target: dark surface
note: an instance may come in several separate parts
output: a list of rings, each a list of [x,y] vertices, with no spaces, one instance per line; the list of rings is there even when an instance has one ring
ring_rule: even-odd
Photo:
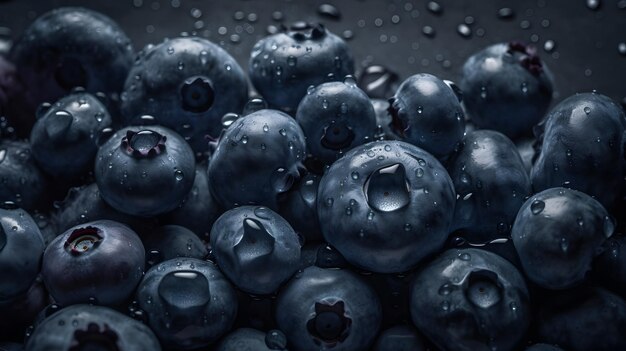
[[[42,1],[34,0],[0,1],[0,37],[8,32],[15,39],[35,17],[57,6],[80,5],[102,12],[117,21],[133,41],[137,51],[148,43],[158,43],[166,37],[176,37],[182,32],[193,32],[223,45],[246,70],[251,48],[257,40],[268,34],[267,29],[269,25],[277,26],[281,23],[273,18],[274,11],[281,11],[283,23],[297,20],[322,21],[332,31],[343,37],[346,30],[352,31],[352,37],[348,43],[355,57],[358,71],[365,64],[376,63],[385,65],[399,73],[402,79],[419,72],[427,72],[445,79],[458,80],[461,67],[465,59],[479,49],[495,42],[517,40],[535,44],[556,77],[556,102],[576,92],[595,90],[619,101],[626,97],[626,88],[622,81],[626,74],[626,53],[620,54],[618,44],[626,42],[626,0],[603,0],[596,11],[587,7],[585,0],[557,0],[509,1],[505,0],[457,1],[439,1],[443,12],[436,14],[427,10],[427,1],[369,0],[330,0],[340,12],[340,18],[323,17],[318,14],[318,6],[326,1],[319,0],[293,1],[243,0],[218,1],[184,0],[129,0],[89,1],[67,0]],[[510,19],[499,19],[496,12],[505,6],[514,9],[514,17]],[[457,32],[457,26],[468,21],[472,33],[470,37],[464,37]],[[427,37],[423,32],[423,26],[431,26],[435,32],[434,37]],[[544,43],[551,39],[555,45],[551,52],[544,51]]]

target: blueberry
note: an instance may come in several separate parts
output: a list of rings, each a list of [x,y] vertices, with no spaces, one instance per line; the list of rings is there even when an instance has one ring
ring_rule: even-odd
[[[231,332],[221,340],[219,344],[215,347],[214,351],[261,351],[282,350],[286,350],[286,345],[282,344],[285,337],[280,331],[274,330],[270,331],[267,333],[251,328],[240,328]]]
[[[376,129],[373,136],[374,140],[396,140],[400,138],[392,131],[392,124],[391,126],[392,118],[388,111],[390,106],[391,106],[388,100],[378,99],[371,99],[371,102],[376,114]]]
[[[307,89],[311,85],[316,86],[327,81],[335,81],[343,79],[346,75],[354,75],[354,61],[347,45],[342,39],[330,32],[322,24],[310,24],[303,22],[296,22],[286,31],[269,36],[256,43],[252,50],[249,66],[249,76],[256,90],[267,100],[271,107],[291,112],[295,111],[302,98],[306,95]]]
[[[420,331],[441,349],[470,350],[515,350],[522,339],[530,322],[530,308],[528,292],[524,279],[514,266],[498,255],[479,249],[465,249],[461,250],[448,250],[427,265],[417,276],[412,286],[411,295],[411,313],[413,321]]]
[[[318,350],[323,349],[352,350],[363,350],[370,346],[375,338],[379,328],[382,313],[379,300],[374,291],[364,282],[352,273],[346,270],[334,270],[315,267],[309,267],[289,282],[285,289],[279,294],[276,309],[276,318],[279,328],[284,332],[291,347],[296,350]]]
[[[278,196],[288,191],[299,177],[305,152],[305,138],[301,128],[294,119],[279,111],[265,109],[241,117],[233,122],[221,137],[209,161],[209,182],[211,193],[222,207],[229,209],[239,205],[261,205],[269,207],[275,211],[278,207]]]
[[[184,227],[176,225],[166,225],[156,229],[152,232],[142,236],[142,240],[145,250],[147,266],[152,266],[166,260],[182,257],[186,257],[200,259],[204,259],[208,253],[205,245],[196,234]]]
[[[354,79],[348,76],[344,82],[332,82],[324,83],[315,87],[310,87],[298,106],[296,117],[307,139],[307,149],[310,154],[326,164],[330,164],[347,151],[370,140],[376,126],[376,115],[368,96],[356,86]]]
[[[130,297],[142,278],[145,260],[145,251],[141,241],[137,234],[128,227],[120,223],[108,220],[100,220],[87,223],[71,228],[59,236],[49,244],[44,253],[42,267],[42,275],[45,285],[56,302],[65,306],[78,303],[95,303],[100,305],[115,306],[123,303]]]
[[[0,342],[0,351],[23,351],[24,349],[22,344],[10,342]]]
[[[298,236],[286,220],[268,208],[253,206],[243,206],[226,211],[214,224],[211,233],[211,246],[218,265],[227,277],[239,288],[249,293],[256,294],[269,294],[277,290],[279,286],[291,277],[298,268],[297,264],[300,259],[300,244]]]
[[[464,65],[460,85],[464,98],[464,105],[472,121],[481,129],[492,129],[500,132],[513,139],[530,133],[534,125],[540,121],[547,110],[552,98],[554,84],[552,74],[546,65],[537,54],[535,47],[515,42],[492,45],[476,53],[467,60]]]
[[[183,37],[169,40],[155,46],[149,46],[138,55],[137,61],[130,71],[122,95],[122,112],[124,123],[130,125],[139,123],[141,116],[146,114],[154,116],[159,124],[174,130],[188,141],[195,152],[203,152],[207,150],[206,134],[216,139],[222,128],[220,120],[224,114],[231,112],[240,113],[248,97],[248,85],[243,71],[235,59],[219,46],[205,39],[194,37]]]
[[[548,289],[564,289],[581,283],[590,269],[593,258],[603,251],[602,246],[606,239],[613,234],[614,222],[600,203],[584,193],[574,190],[562,188],[551,188],[529,198],[521,207],[513,225],[511,236],[525,272],[528,279],[538,285]]]
[[[36,327],[26,344],[26,350],[31,351],[64,350],[103,350],[156,351],[161,350],[159,343],[153,332],[145,325],[112,309],[106,307],[87,305],[74,305],[62,309],[45,319],[41,324]]]
[[[372,351],[426,351],[422,338],[415,328],[407,325],[398,325],[381,332],[372,349]]]
[[[623,332],[626,328],[626,301],[616,295],[600,288],[584,288],[571,291],[562,292],[549,299],[543,300],[536,318],[538,329],[538,338],[543,342],[560,345],[564,350],[580,351],[585,350],[626,350],[626,339]]]
[[[121,93],[124,81],[133,62],[133,50],[130,40],[117,24],[103,14],[85,8],[75,7],[61,7],[43,14],[28,27],[12,48],[10,59],[17,64],[18,74],[27,90],[27,100],[33,112],[35,107],[44,102],[55,101],[70,92],[73,87],[81,86],[91,93],[102,92],[109,97]]]
[[[148,270],[137,290],[137,301],[148,317],[148,324],[160,340],[163,346],[169,349],[194,349],[207,346],[215,341],[230,329],[234,321],[237,310],[237,302],[235,292],[229,283],[214,264],[193,258],[180,258],[166,261]]]
[[[40,209],[46,209],[50,201],[50,195],[56,190],[49,188],[49,181],[45,174],[41,172],[32,156],[31,149],[27,142],[6,140],[0,140],[0,177],[3,181],[0,184],[0,198],[3,201],[10,201],[27,210]]]
[[[57,179],[74,180],[84,175],[93,168],[93,164],[98,148],[97,139],[102,129],[109,128],[112,122],[111,117],[105,106],[93,95],[83,92],[76,92],[63,98],[49,107],[45,113],[36,122],[31,132],[30,141],[33,156],[42,170]]]
[[[210,192],[209,187],[207,171],[207,166],[204,164],[197,164],[195,174],[194,182],[191,191],[189,192],[182,205],[174,210],[165,214],[160,218],[163,223],[172,224],[183,226],[194,232],[200,238],[208,242],[209,240],[209,234],[212,226],[215,221],[223,212]]]
[[[623,177],[624,164],[623,153],[623,135],[626,124],[625,116],[619,105],[606,96],[595,93],[584,93],[574,95],[564,100],[552,109],[546,118],[545,123],[538,131],[540,151],[531,171],[531,180],[535,191],[561,186],[580,190],[594,197],[606,207],[611,208],[617,198]]]
[[[116,210],[132,215],[148,217],[169,212],[180,206],[192,187],[195,175],[195,164],[194,153],[181,136],[169,129],[159,126],[137,126],[125,128],[116,132],[98,151],[95,166],[95,177],[103,199]]]
[[[400,139],[420,147],[441,159],[451,153],[456,145],[464,137],[465,121],[462,108],[455,93],[445,82],[430,74],[416,74],[406,79],[400,86],[393,97],[389,100],[391,104],[388,110],[392,118],[390,128]]]
[[[454,184],[457,195],[455,214],[454,227],[462,231],[466,239],[476,242],[484,242],[508,235],[519,209],[532,192],[528,174],[514,144],[505,136],[499,132],[488,130],[478,130],[467,134],[463,141],[447,161],[447,168]]]
[[[52,222],[56,228],[56,234],[64,232],[70,228],[78,225],[93,221],[106,219],[116,221],[127,225],[137,232],[142,232],[151,230],[155,225],[154,220],[140,217],[136,217],[116,210],[106,203],[100,195],[100,192],[96,183],[92,183],[81,187],[75,187],[70,189],[63,201],[55,203],[55,210],[52,215]]]
[[[380,273],[402,272],[412,268],[427,256],[433,254],[443,246],[449,232],[454,212],[455,194],[452,181],[443,167],[432,155],[413,145],[399,141],[375,141],[353,149],[333,164],[321,180],[318,193],[318,215],[324,238],[352,264],[361,268]]]
[[[0,305],[8,303],[28,291],[39,273],[44,247],[44,240],[36,224],[30,215],[22,209],[15,207],[7,206],[0,208],[0,272]]]
[[[286,193],[279,204],[279,214],[288,221],[295,231],[301,235],[307,243],[310,241],[315,242],[323,240],[317,214],[317,193],[321,177],[313,174],[307,174],[296,182],[290,191]]]

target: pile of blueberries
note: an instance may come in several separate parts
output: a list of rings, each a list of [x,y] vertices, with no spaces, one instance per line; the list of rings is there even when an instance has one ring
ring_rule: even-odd
[[[59,8],[38,17],[0,62],[0,350],[403,350],[626,350],[626,269],[624,157],[626,119],[621,106],[598,92],[578,93],[552,106],[553,76],[534,48],[517,42],[494,44],[467,58],[459,85],[428,74],[412,75],[384,97],[383,78],[355,74],[354,61],[347,44],[320,24],[297,22],[259,41],[252,50],[247,75],[227,51],[205,39],[187,36],[166,40],[135,53],[128,37],[110,18],[85,8]]]

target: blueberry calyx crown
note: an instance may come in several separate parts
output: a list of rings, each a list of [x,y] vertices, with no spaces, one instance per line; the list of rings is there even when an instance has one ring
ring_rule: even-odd
[[[100,235],[100,230],[95,227],[88,226],[86,227],[80,228],[73,231],[64,244],[64,248],[74,255],[78,255],[82,253],[88,252],[98,245],[104,238]]]
[[[212,107],[215,97],[213,86],[211,81],[209,78],[201,76],[194,76],[185,80],[180,90],[182,107],[184,110],[196,113],[200,113],[208,111]]]
[[[298,41],[311,40],[317,40],[325,37],[327,33],[325,28],[323,24],[319,23],[309,23],[302,21],[298,21],[292,23],[288,28],[283,26],[283,31],[287,32],[292,38]]]
[[[307,329],[314,338],[316,344],[320,344],[323,342],[329,346],[335,346],[337,343],[342,342],[348,337],[352,320],[346,316],[345,309],[345,305],[343,301],[338,301],[333,304],[325,302],[321,303],[315,302],[315,316],[307,322]]]
[[[497,275],[493,272],[484,270],[480,270],[471,273],[468,280],[468,285],[465,293],[469,301],[474,305],[480,308],[485,309],[489,308],[499,303],[503,297],[503,289],[500,283],[499,283]]]
[[[106,323],[101,330],[97,323],[93,323],[89,323],[86,330],[78,329],[74,332],[74,338],[70,347],[68,350],[71,351],[96,350],[119,351],[118,341],[119,337],[115,331],[111,330]]]
[[[122,138],[121,147],[126,153],[137,158],[144,158],[153,157],[162,153],[165,149],[166,136],[160,134],[151,130],[146,129],[138,132],[128,130],[126,136]]]
[[[330,124],[325,127],[321,141],[322,146],[328,149],[339,151],[348,148],[352,143],[355,137],[355,133],[353,132],[352,128],[344,123],[338,123],[333,120]]]
[[[543,72],[543,66],[541,60],[537,54],[537,51],[535,47],[531,45],[526,45],[522,43],[518,42],[511,42],[508,44],[507,53],[512,55],[517,52],[522,54],[520,60],[520,64],[527,70],[532,74],[536,76]]]

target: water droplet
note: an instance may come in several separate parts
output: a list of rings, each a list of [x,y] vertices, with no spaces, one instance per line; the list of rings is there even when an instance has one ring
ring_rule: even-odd
[[[325,3],[318,6],[317,11],[320,16],[335,20],[339,20],[341,17],[341,12],[334,5],[326,3]]]
[[[328,207],[332,207],[334,203],[334,198],[330,197],[326,199],[325,204]]]
[[[464,24],[459,24],[457,27],[457,33],[461,36],[465,38],[467,38],[471,37],[472,32],[469,26],[468,25],[463,23]]]
[[[422,28],[422,33],[426,36],[431,38],[435,36],[436,34],[435,29],[432,27],[427,25]]]
[[[612,217],[609,216],[605,216],[603,226],[603,232],[605,237],[608,238],[612,236],[614,232],[615,228],[615,223]]]
[[[569,242],[567,238],[563,237],[560,240],[560,247],[561,251],[565,253],[568,251],[569,247]]]
[[[522,82],[524,83],[521,83],[521,90],[524,95],[527,95],[528,91],[528,86],[526,82]]]
[[[373,221],[375,214],[374,216],[374,212],[370,211],[367,216],[367,219],[371,221],[372,219]]]
[[[441,15],[443,12],[443,8],[438,2],[434,1],[431,1],[427,3],[426,7],[428,11],[436,15]]]
[[[487,91],[486,86],[485,88],[484,86],[480,88],[480,95],[482,99],[486,99],[487,97]]]
[[[583,109],[583,110],[587,115],[590,114],[591,110],[591,108],[587,106],[586,105]]]
[[[532,213],[532,214],[537,215],[542,212],[545,207],[545,202],[541,200],[537,199],[531,203],[530,209]]]
[[[329,103],[325,98],[322,102],[322,106],[325,110],[326,109],[329,107]]]
[[[420,178],[423,177],[424,173],[424,170],[421,168],[417,168],[415,172],[416,177]]]
[[[0,149],[0,163],[3,162],[6,157],[7,151],[6,149]]]
[[[618,45],[618,53],[623,56],[626,56],[626,42],[620,42]]]
[[[599,9],[601,5],[601,1],[599,0],[586,0],[586,5],[589,9],[594,11]]]
[[[287,135],[286,130],[281,128],[279,131],[279,134],[283,136],[286,136]]]
[[[243,135],[241,138],[241,142],[242,144],[246,144],[248,143],[248,139],[247,135]]]
[[[296,66],[297,62],[297,58],[295,56],[291,55],[289,57],[288,55],[287,61],[288,65],[294,67],[292,66]]]
[[[444,296],[448,295],[452,292],[453,288],[453,286],[449,284],[446,283],[441,286],[438,291],[439,294]]]
[[[279,330],[270,330],[265,337],[265,343],[268,348],[272,350],[285,350],[287,346],[287,339],[285,335]]]
[[[442,310],[444,311],[448,311],[450,308],[450,303],[447,301],[443,301],[440,305]]]
[[[357,171],[353,171],[351,174],[351,178],[354,180],[358,180],[360,175],[359,174]]]
[[[458,257],[460,260],[465,261],[470,261],[471,259],[471,255],[468,253],[464,252],[460,254],[459,253]]]
[[[268,131],[269,133],[269,126],[266,124],[264,124],[263,129],[263,131],[267,133]]]
[[[182,181],[184,178],[184,174],[181,170],[177,170],[173,173],[175,174],[175,179],[178,181]]]
[[[407,232],[411,231],[412,229],[412,225],[410,223],[406,223],[404,226],[404,230]]]
[[[502,8],[500,8],[497,12],[497,14],[498,18],[503,19],[510,19],[514,18],[515,14],[514,10],[510,8],[506,7]]]
[[[509,305],[510,309],[514,312],[516,312],[518,308],[517,304],[515,302],[511,302]]]
[[[552,40],[546,40],[543,47],[546,52],[550,52],[554,51],[555,47],[556,47],[556,43]]]

